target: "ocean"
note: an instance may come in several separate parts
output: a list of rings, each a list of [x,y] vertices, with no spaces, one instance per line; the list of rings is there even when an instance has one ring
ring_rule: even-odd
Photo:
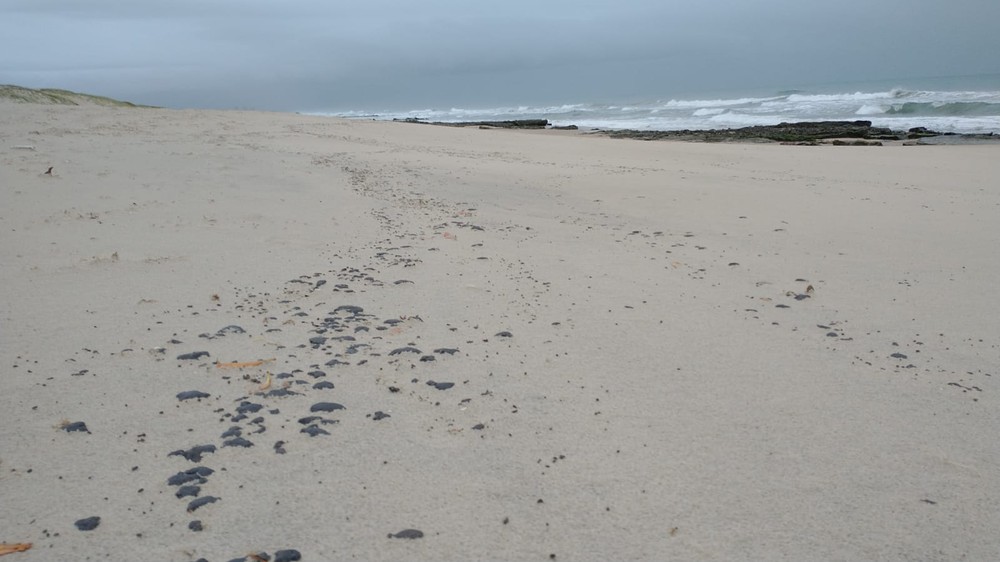
[[[350,118],[385,120],[412,119],[446,122],[546,119],[556,126],[575,125],[584,128],[652,130],[721,129],[804,121],[867,120],[878,126],[900,131],[922,126],[935,131],[969,134],[1000,134],[1000,75],[971,76],[828,84],[782,90],[730,91],[703,96],[699,95],[652,97],[642,100],[620,100],[612,102],[571,101],[547,105],[513,105],[505,107],[465,107],[431,108],[385,111],[362,109],[310,113]]]

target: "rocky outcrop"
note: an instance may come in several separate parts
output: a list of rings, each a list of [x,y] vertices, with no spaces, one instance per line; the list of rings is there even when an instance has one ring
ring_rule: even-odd
[[[528,129],[545,129],[549,124],[548,120],[544,119],[531,119],[519,120],[497,121],[454,122],[433,122],[418,118],[408,118],[406,119],[394,119],[394,121],[456,127],[465,127],[476,126],[482,128]]]
[[[777,125],[755,126],[733,129],[708,130],[654,131],[621,130],[602,132],[613,138],[628,138],[644,140],[659,140],[663,139],[692,140],[707,142],[744,141],[812,142],[824,139],[898,140],[904,137],[887,128],[873,127],[871,121],[822,121],[813,122],[781,123]]]

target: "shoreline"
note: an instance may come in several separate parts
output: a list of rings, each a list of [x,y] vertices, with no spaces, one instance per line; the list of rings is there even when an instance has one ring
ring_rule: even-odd
[[[935,131],[922,127],[915,127],[905,131],[873,126],[871,121],[862,120],[848,121],[805,121],[753,126],[731,129],[673,130],[669,131],[649,130],[588,128],[582,131],[577,125],[554,126],[546,119],[525,119],[521,120],[446,122],[432,121],[416,118],[391,120],[395,122],[464,128],[531,130],[580,130],[584,133],[602,135],[617,139],[652,140],[676,140],[694,142],[776,142],[790,144],[814,145],[823,144],[864,146],[881,146],[881,142],[914,141],[918,144],[964,144],[1000,142],[1000,135],[955,133]]]
[[[1000,194],[992,187],[1000,170],[995,144],[873,150],[804,150],[775,143],[640,143],[569,131],[425,127],[280,113],[0,103],[0,281],[6,289],[0,303],[0,350],[9,405],[0,412],[0,523],[6,543],[33,543],[17,560],[112,559],[223,560],[267,554],[272,560],[593,560],[987,558],[997,551],[1000,452],[993,442],[1000,425],[1000,322],[990,308],[1000,267]]]

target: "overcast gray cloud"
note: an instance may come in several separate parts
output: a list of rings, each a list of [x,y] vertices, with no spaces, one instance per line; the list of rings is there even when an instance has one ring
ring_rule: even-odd
[[[1000,72],[1000,37],[993,28],[1000,19],[1000,3],[995,0],[843,0],[823,2],[805,0],[607,1],[310,0],[294,1],[266,0],[4,0],[0,5],[0,83],[75,89],[157,105],[307,110],[597,101],[627,96],[651,98],[704,91],[749,88],[789,88],[821,82]]]

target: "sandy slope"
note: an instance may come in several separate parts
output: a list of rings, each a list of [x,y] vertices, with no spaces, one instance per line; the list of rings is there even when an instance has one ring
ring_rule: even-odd
[[[645,143],[556,133],[460,129],[328,119],[282,114],[3,104],[0,108],[0,352],[6,401],[0,416],[0,542],[33,542],[35,548],[11,560],[230,560],[250,553],[297,549],[304,559],[460,560],[747,559],[992,559],[1000,549],[1000,413],[1000,331],[994,284],[1000,272],[1000,148],[994,146],[849,148]],[[198,465],[215,470],[198,493],[221,499],[189,513],[167,478]],[[217,446],[197,463],[169,453],[197,445]],[[254,447],[222,446],[234,425]],[[271,360],[254,368],[222,369],[215,362]],[[100,515],[98,529],[78,532],[74,520]],[[272,391],[287,387],[295,396],[260,396],[269,371]],[[344,410],[310,415],[312,404],[342,403]],[[61,431],[63,421],[85,421],[90,433]],[[177,392],[201,390],[211,397],[179,402]],[[420,539],[386,538],[406,528],[424,532]],[[245,402],[262,406],[241,420],[237,409]],[[193,350],[211,353],[197,361],[175,359]],[[330,434],[311,437],[300,431],[311,425]]]

